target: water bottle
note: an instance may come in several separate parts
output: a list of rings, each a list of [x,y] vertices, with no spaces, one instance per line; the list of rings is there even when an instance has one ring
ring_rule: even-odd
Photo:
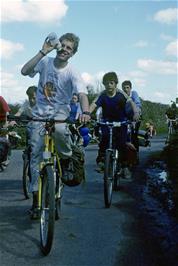
[[[60,43],[56,33],[54,32],[52,32],[47,36],[46,41],[47,42],[57,50],[59,51],[61,48],[61,43]]]

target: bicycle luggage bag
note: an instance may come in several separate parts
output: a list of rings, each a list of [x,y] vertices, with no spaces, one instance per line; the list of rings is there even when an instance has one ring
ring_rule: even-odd
[[[62,179],[63,183],[68,186],[76,186],[82,183],[85,179],[84,159],[84,153],[81,147],[74,145],[72,145],[72,158],[70,158],[69,175],[63,176]]]

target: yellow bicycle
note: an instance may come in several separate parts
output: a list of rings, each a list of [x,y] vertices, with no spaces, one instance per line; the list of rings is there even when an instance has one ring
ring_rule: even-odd
[[[18,117],[10,116],[8,118],[8,120],[12,120],[17,121],[21,123],[27,123],[30,121],[43,122],[45,131],[44,134],[44,144],[43,159],[39,166],[40,172],[38,183],[38,211],[40,215],[40,231],[41,249],[44,255],[48,255],[52,247],[54,232],[55,220],[59,219],[62,193],[63,184],[62,179],[62,169],[59,156],[55,149],[53,134],[55,130],[55,123],[64,123],[64,120],[45,119],[27,118],[25,119]]]
[[[63,184],[62,179],[62,170],[58,154],[55,150],[53,135],[55,128],[55,122],[64,123],[64,121],[56,120],[40,120],[41,122],[45,122],[44,129],[45,127],[44,140],[44,145],[45,143],[43,154],[43,160],[40,164],[40,173],[38,185],[39,186],[38,191],[39,191],[38,196],[38,208],[40,212],[40,232],[41,246],[43,254],[46,255],[50,252],[52,245],[53,240],[54,232],[55,219],[59,219],[61,202]]]
[[[76,166],[74,162],[71,162],[72,171],[69,179],[64,179],[61,163],[61,159],[56,151],[54,141],[55,123],[66,123],[71,124],[71,122],[67,120],[43,119],[33,118],[29,118],[17,117],[10,115],[7,120],[11,120],[19,122],[23,124],[28,124],[29,121],[37,122],[41,122],[44,128],[44,143],[43,158],[39,166],[39,170],[38,191],[38,201],[37,208],[40,218],[40,233],[41,249],[44,255],[48,255],[51,250],[53,241],[54,234],[55,220],[58,220],[60,216],[61,201],[64,184],[71,186],[79,185],[83,181],[83,175],[80,180],[77,173],[77,179],[75,179],[75,170]],[[78,168],[82,167],[84,162],[83,157],[83,153],[80,153],[77,147],[80,141],[80,135],[78,130],[74,126],[71,138],[72,144],[73,155],[75,154],[78,155],[79,163]],[[76,152],[74,153],[74,148],[75,146]]]

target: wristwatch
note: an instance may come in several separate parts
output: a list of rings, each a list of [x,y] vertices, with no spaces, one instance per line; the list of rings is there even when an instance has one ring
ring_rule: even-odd
[[[88,111],[84,111],[83,114],[91,116],[91,113]]]

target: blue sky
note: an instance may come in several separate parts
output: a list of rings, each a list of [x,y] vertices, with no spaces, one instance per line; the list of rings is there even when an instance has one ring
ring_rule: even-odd
[[[67,32],[72,32],[76,34],[80,37],[80,41],[79,50],[70,61],[80,72],[86,84],[92,85],[97,91],[102,89],[101,80],[104,73],[108,71],[113,71],[117,72],[119,79],[119,88],[125,79],[131,79],[134,88],[144,100],[168,104],[178,96],[177,67],[177,52],[178,48],[177,25],[177,1],[160,1],[156,0],[144,1],[83,1],[43,0],[1,0],[1,34],[0,38],[1,46],[1,51],[0,55],[1,59],[0,93],[9,103],[23,102],[26,98],[25,92],[29,85],[37,85],[38,81],[38,76],[32,79],[21,75],[20,70],[22,66],[40,50],[47,35],[51,32],[56,32],[59,36]],[[55,52],[51,52],[50,56],[55,56]]]

